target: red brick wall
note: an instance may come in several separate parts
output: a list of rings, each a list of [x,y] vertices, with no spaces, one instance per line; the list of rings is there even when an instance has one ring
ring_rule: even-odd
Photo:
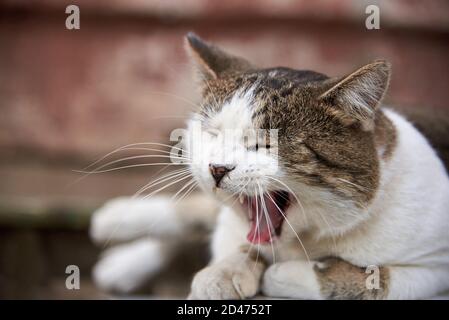
[[[20,193],[23,188],[16,180],[21,171],[18,166],[40,163],[45,173],[56,165],[64,168],[84,165],[94,158],[124,144],[143,141],[165,141],[172,128],[180,126],[191,105],[189,101],[198,101],[183,48],[182,36],[191,30],[263,66],[282,65],[319,71],[332,75],[339,75],[373,59],[384,58],[391,61],[394,69],[388,102],[401,105],[431,106],[447,108],[449,76],[449,1],[380,1],[381,29],[368,31],[365,27],[365,6],[370,1],[273,1],[217,1],[195,0],[180,1],[132,0],[84,0],[76,1],[54,0],[5,0],[0,5],[0,147],[2,154],[0,161],[0,195]],[[73,3],[79,5],[81,12],[81,30],[65,30],[65,6]],[[22,183],[31,194],[27,177],[22,175]],[[51,188],[38,194],[57,192]],[[6,186],[6,180],[17,187]]]

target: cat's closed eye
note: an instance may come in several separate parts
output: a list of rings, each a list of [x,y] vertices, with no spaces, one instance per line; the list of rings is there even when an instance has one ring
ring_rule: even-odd
[[[251,151],[258,151],[260,147],[261,148],[270,149],[271,147],[271,145],[269,144],[261,144],[255,143],[257,144],[248,147],[248,150]]]

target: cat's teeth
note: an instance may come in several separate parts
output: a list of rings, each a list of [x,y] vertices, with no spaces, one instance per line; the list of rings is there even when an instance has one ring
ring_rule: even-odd
[[[240,204],[243,204],[244,202],[244,198],[242,194],[240,194],[239,197]]]

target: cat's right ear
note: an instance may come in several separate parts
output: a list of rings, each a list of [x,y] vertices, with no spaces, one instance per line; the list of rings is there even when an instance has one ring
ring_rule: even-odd
[[[228,54],[216,46],[206,42],[194,33],[190,32],[185,36],[185,46],[194,63],[202,78],[206,80],[216,79],[228,74],[240,72],[247,70],[252,66],[244,59]]]

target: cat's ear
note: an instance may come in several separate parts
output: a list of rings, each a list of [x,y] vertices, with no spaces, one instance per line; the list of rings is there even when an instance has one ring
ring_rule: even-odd
[[[229,54],[216,46],[204,41],[194,33],[190,32],[185,36],[185,46],[201,76],[207,80],[219,78],[227,74],[244,71],[250,69],[251,67],[250,63],[243,59]]]
[[[339,80],[329,89],[320,96],[320,99],[331,105],[333,113],[338,117],[346,124],[351,124],[355,122],[360,122],[364,130],[372,130],[374,127],[375,114],[388,87],[390,78],[391,68],[390,64],[384,60],[379,60],[364,66]]]

